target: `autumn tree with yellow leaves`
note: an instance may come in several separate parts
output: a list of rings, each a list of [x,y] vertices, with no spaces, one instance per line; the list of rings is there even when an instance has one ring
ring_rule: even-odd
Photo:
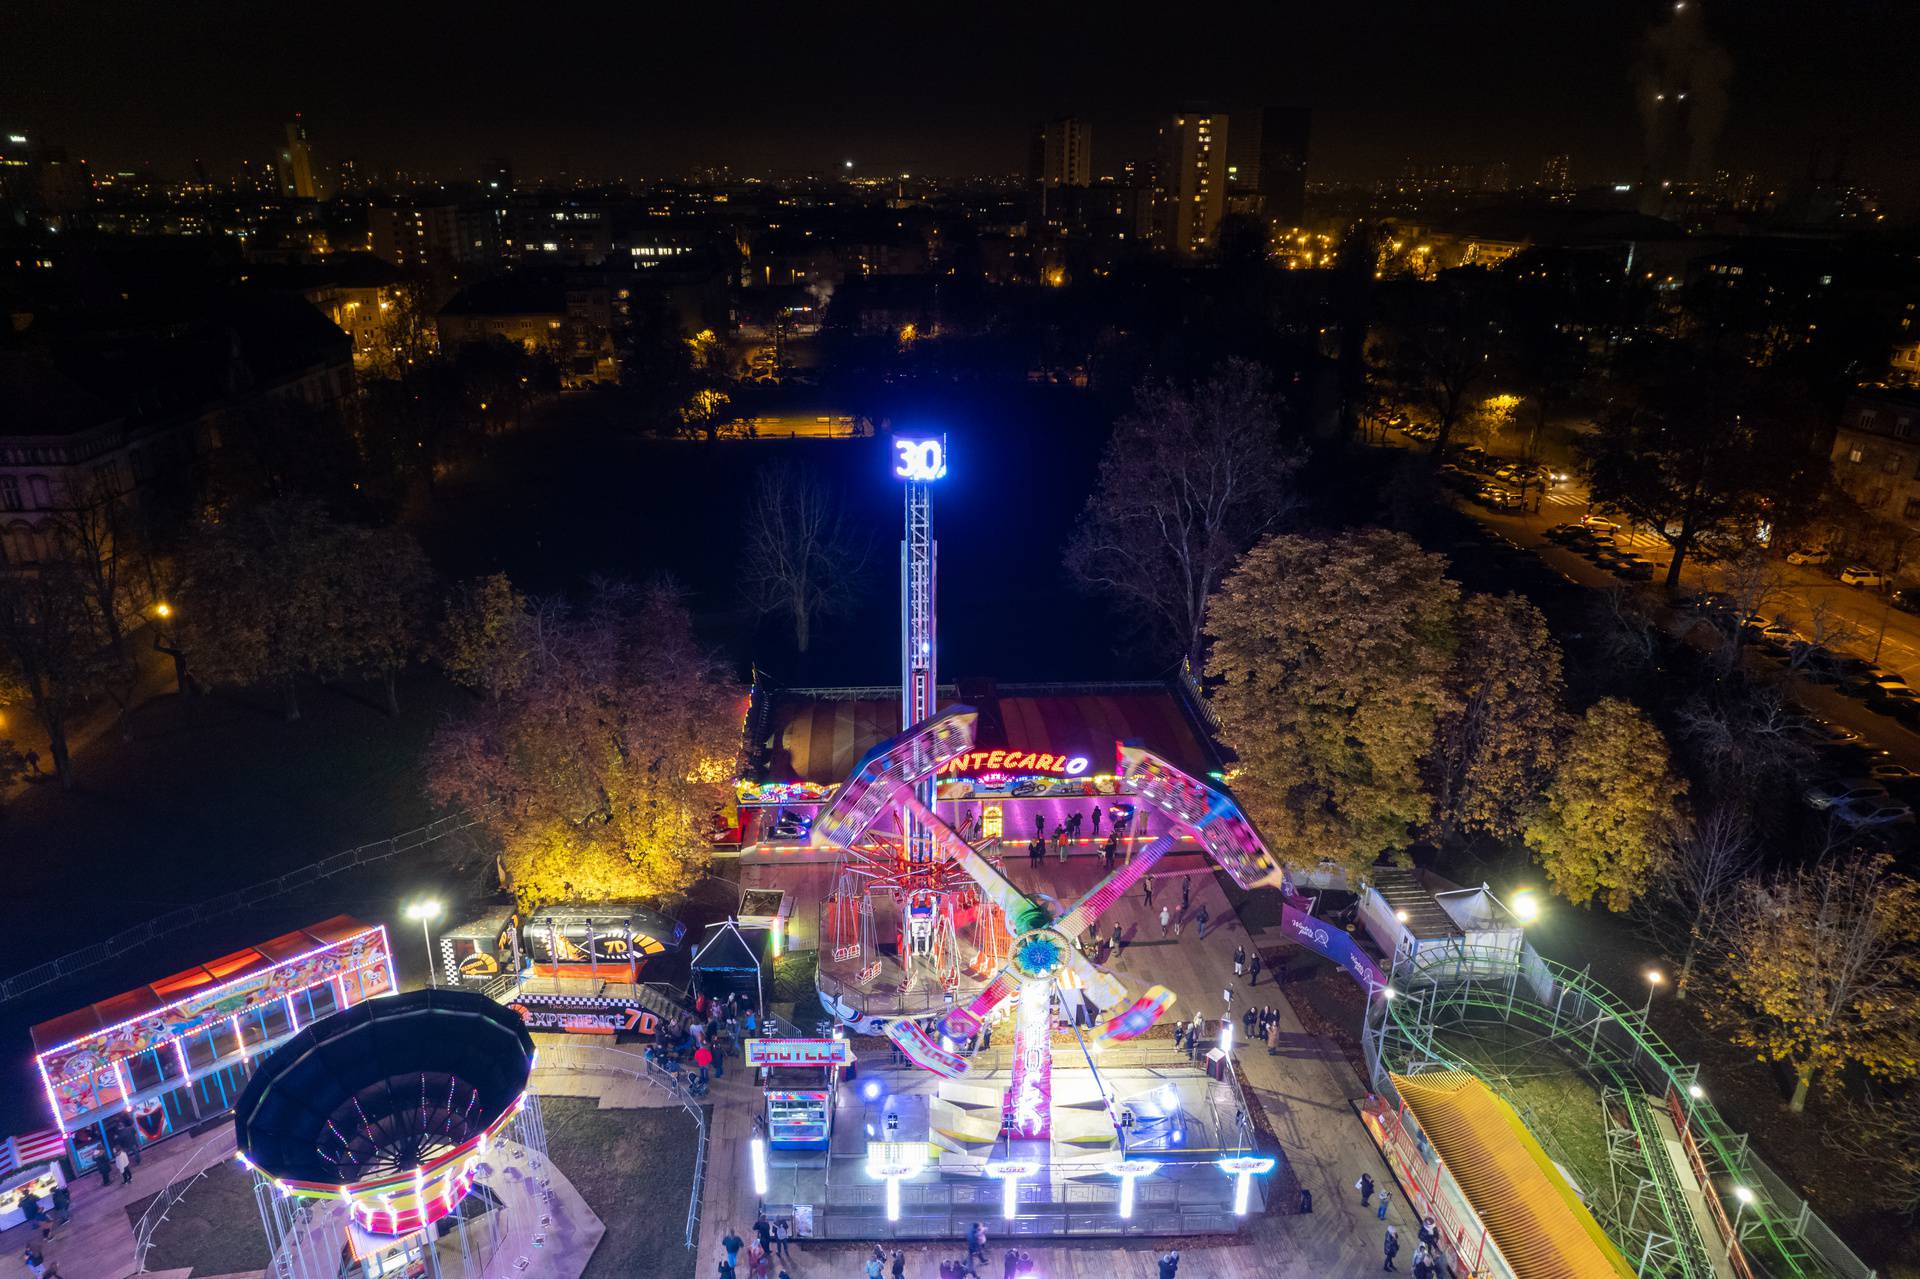
[[[695,640],[688,611],[668,589],[601,583],[585,606],[544,609],[539,645],[507,644],[509,656],[525,665],[465,718],[440,729],[429,750],[427,792],[439,804],[473,810],[500,845],[503,868],[519,903],[655,898],[686,889],[706,865],[709,816],[726,798],[738,764],[745,693]],[[520,629],[510,597],[489,588],[479,611],[504,620],[508,635]]]
[[[1637,707],[1620,699],[1606,698],[1594,704],[1575,725],[1550,782],[1525,821],[1523,836],[1553,890],[1575,906],[1598,900],[1611,911],[1624,911],[1653,885],[1667,868],[1672,837],[1681,819],[1686,782],[1672,771],[1666,737]]]
[[[1920,883],[1894,872],[1885,854],[1829,857],[1746,885],[1727,924],[1718,995],[1709,1012],[1734,1043],[1754,1050],[1759,1059],[1788,1066],[1795,1078],[1790,1109],[1801,1111],[1816,1078],[1852,1064],[1886,1080],[1905,1080],[1920,1072],[1920,959]]]
[[[1445,561],[1395,531],[1366,529],[1329,536],[1269,535],[1239,560],[1208,604],[1204,626],[1211,641],[1206,672],[1223,737],[1237,755],[1235,791],[1281,860],[1300,869],[1331,859],[1356,879],[1383,854],[1401,852],[1434,813],[1420,767],[1433,748],[1437,723],[1457,705],[1448,683],[1457,641],[1458,586],[1444,575]]]

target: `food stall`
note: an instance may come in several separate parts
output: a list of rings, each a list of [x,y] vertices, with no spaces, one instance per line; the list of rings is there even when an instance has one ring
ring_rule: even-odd
[[[830,1144],[835,1092],[840,1070],[854,1061],[851,1044],[843,1038],[771,1038],[746,1040],[745,1058],[748,1065],[759,1069],[765,1100],[768,1147],[778,1150],[827,1150]]]
[[[53,1211],[51,1197],[55,1190],[66,1183],[60,1164],[56,1161],[16,1171],[0,1182],[0,1231],[7,1230],[26,1221],[25,1200],[30,1195],[38,1199],[43,1210],[51,1217]]]

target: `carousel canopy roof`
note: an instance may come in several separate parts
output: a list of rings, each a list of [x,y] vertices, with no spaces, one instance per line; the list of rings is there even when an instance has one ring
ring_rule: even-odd
[[[475,992],[424,990],[370,1000],[310,1025],[271,1053],[255,1071],[235,1108],[236,1147],[268,1175],[289,1180],[342,1185],[376,1174],[398,1172],[431,1160],[435,1152],[460,1143],[506,1113],[527,1088],[534,1046],[520,1015]]]
[[[36,1049],[42,1052],[148,1014],[255,972],[365,933],[373,926],[343,914],[187,969],[32,1027],[31,1035]]]
[[[1150,682],[1030,685],[966,681],[941,691],[941,704],[961,702],[979,709],[977,747],[982,750],[1013,749],[1087,756],[1096,774],[1113,770],[1115,741],[1137,741],[1184,771],[1201,776],[1220,767],[1220,760],[1180,694],[1171,685]],[[901,731],[899,693],[875,688],[789,690],[773,694],[769,726],[769,782],[843,782],[863,753]]]

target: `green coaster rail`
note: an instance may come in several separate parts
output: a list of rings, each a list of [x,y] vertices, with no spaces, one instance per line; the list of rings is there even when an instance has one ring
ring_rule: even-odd
[[[1437,1046],[1430,1029],[1434,1015],[1449,1007],[1493,1011],[1509,1023],[1517,1017],[1545,1031],[1547,1039],[1612,1077],[1623,1090],[1649,1091],[1634,1071],[1635,1060],[1643,1056],[1669,1090],[1684,1098],[1697,1075],[1648,1026],[1638,1010],[1630,1009],[1588,973],[1542,958],[1529,947],[1519,950],[1457,944],[1423,955],[1418,969],[1403,964],[1395,977],[1397,998],[1373,1001],[1375,1008],[1385,1005],[1380,1039],[1384,1045],[1385,1019],[1418,1051],[1471,1073],[1478,1073]],[[1794,1279],[1864,1279],[1874,1273],[1854,1258],[1854,1268],[1843,1268],[1816,1254],[1770,1196],[1758,1195],[1741,1210],[1742,1240],[1758,1235]],[[1687,1100],[1688,1123],[1701,1149],[1734,1184],[1754,1187],[1768,1182],[1756,1174],[1745,1136],[1734,1132],[1708,1097]],[[1653,1178],[1676,1240],[1698,1239],[1686,1204],[1673,1202],[1665,1179]],[[1629,1114],[1647,1157],[1657,1157],[1664,1141],[1640,1108],[1629,1108]],[[1570,1022],[1562,1010],[1582,1002],[1591,1012]],[[1419,1024],[1416,1005],[1427,1009],[1427,1027]],[[1621,1034],[1633,1050],[1621,1056]],[[1538,991],[1542,979],[1550,989]]]

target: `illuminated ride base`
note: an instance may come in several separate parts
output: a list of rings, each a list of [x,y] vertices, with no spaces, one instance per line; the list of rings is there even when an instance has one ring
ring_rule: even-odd
[[[427,990],[375,1000],[315,1023],[276,1049],[257,1069],[235,1108],[236,1157],[255,1172],[255,1197],[279,1279],[383,1279],[471,1279],[524,1272],[544,1247],[556,1208],[539,1104],[527,1089],[535,1047],[518,1015],[476,992]]]
[[[857,1028],[887,1036],[912,1063],[940,1078],[931,1093],[907,1081],[897,1092],[882,1078],[859,1087],[862,1121],[837,1125],[833,1152],[842,1161],[864,1153],[866,1185],[835,1185],[830,1161],[822,1236],[937,1237],[990,1202],[1007,1232],[1039,1236],[1232,1232],[1257,1203],[1253,1183],[1277,1163],[1254,1149],[1243,1100],[1229,1070],[1202,1071],[1177,1060],[1151,1061],[1152,1050],[1103,1054],[1147,1031],[1174,1002],[1172,993],[1156,985],[1137,997],[1075,945],[1178,841],[1171,833],[1144,845],[1070,908],[1019,891],[988,857],[953,830],[922,799],[924,780],[973,748],[976,713],[957,705],[874,747],[814,821],[812,839],[847,851],[849,871],[871,857],[876,825],[926,833],[927,858],[900,857],[899,869],[924,873],[947,901],[974,900],[992,923],[961,967],[970,980],[946,982],[938,1004],[901,999],[890,1017],[867,1005]],[[1231,799],[1136,746],[1117,748],[1119,784],[1127,794],[1172,819],[1241,885],[1281,881],[1280,870]],[[996,1021],[1012,1051],[1004,1077],[979,1073],[955,1050],[962,1040]],[[1097,1008],[1100,1018],[1056,1069],[1054,1040],[1069,1004]],[[823,979],[821,992],[831,1008],[836,991]]]

